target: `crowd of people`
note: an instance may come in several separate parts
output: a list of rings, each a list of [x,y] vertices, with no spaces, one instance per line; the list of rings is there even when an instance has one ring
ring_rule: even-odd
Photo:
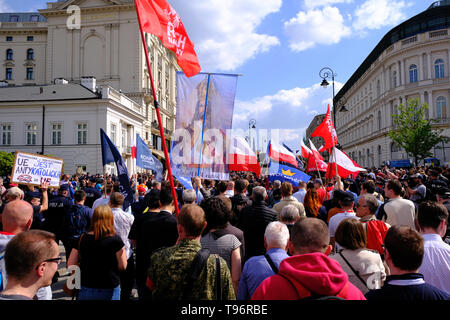
[[[245,172],[231,172],[229,181],[217,181],[196,177],[192,179],[192,190],[175,180],[177,202],[173,197],[169,181],[157,182],[152,174],[139,174],[130,178],[135,202],[127,204],[114,175],[63,175],[59,188],[53,189],[44,183],[39,187],[12,184],[8,178],[0,180],[1,203],[0,210],[0,300],[52,300],[52,286],[58,278],[58,265],[63,261],[58,245],[63,244],[66,257],[66,267],[80,268],[80,286],[71,292],[77,300],[130,300],[136,288],[138,300],[288,300],[311,299],[382,300],[450,300],[450,237],[449,226],[450,194],[450,168],[432,167],[392,170],[386,167],[363,172],[346,179],[327,179],[317,175],[295,187],[289,182],[273,181]]]

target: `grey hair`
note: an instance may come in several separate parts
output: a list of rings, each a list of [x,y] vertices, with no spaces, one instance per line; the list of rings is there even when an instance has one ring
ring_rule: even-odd
[[[274,186],[275,187],[280,188],[281,186],[281,181],[279,180],[275,180],[273,184]]]
[[[379,204],[377,198],[372,194],[364,194],[359,197],[362,198],[365,200],[365,203],[368,207],[369,211],[373,214],[375,214],[378,208]]]
[[[24,195],[24,193],[20,188],[16,187],[11,187],[7,192],[7,196],[14,199],[21,199]]]
[[[293,222],[297,221],[300,217],[299,211],[298,208],[293,205],[288,205],[284,207],[283,207],[280,214],[280,220],[286,222]]]
[[[255,201],[263,201],[265,200],[267,196],[267,192],[265,188],[261,186],[257,186],[252,189],[252,196]]]
[[[186,203],[190,204],[194,203],[196,199],[196,195],[195,190],[191,189],[187,189],[183,191],[182,198],[183,201],[186,205]]]
[[[278,221],[276,221],[269,223],[267,227],[264,235],[266,243],[269,247],[273,247],[285,249],[290,235],[288,229],[286,225]]]

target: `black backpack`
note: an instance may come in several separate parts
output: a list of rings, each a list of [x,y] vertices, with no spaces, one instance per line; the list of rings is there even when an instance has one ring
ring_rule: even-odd
[[[84,233],[88,231],[89,225],[89,219],[86,214],[84,214],[81,206],[73,205],[71,210],[68,213],[66,221],[66,228],[67,236],[71,238],[77,239]]]

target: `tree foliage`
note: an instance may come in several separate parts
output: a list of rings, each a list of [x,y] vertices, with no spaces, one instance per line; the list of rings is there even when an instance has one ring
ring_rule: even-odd
[[[0,176],[6,176],[10,174],[11,174],[12,169],[14,161],[14,157],[15,157],[14,153],[10,153],[2,151],[0,151]]]
[[[425,114],[429,108],[426,103],[420,105],[418,98],[407,101],[407,107],[402,104],[398,107],[399,113],[392,115],[395,129],[388,133],[388,137],[407,152],[408,156],[414,157],[416,167],[420,161],[426,158],[434,155],[430,150],[434,147],[439,148],[438,144],[450,141],[450,138],[442,135],[443,129],[433,127],[433,124],[438,123],[440,120],[430,119],[426,119]]]

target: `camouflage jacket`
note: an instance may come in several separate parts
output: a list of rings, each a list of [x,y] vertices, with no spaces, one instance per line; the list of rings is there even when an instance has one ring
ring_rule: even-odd
[[[152,254],[148,275],[150,282],[153,287],[152,292],[153,299],[158,300],[178,300],[182,294],[187,283],[188,273],[195,256],[202,247],[199,241],[184,239],[177,245],[159,250]],[[216,296],[215,292],[216,260],[215,255],[210,254],[206,266],[202,271],[192,287],[192,291],[185,298],[191,300],[215,300]],[[222,295],[223,300],[236,300],[229,268],[224,260],[220,258],[221,273]]]

